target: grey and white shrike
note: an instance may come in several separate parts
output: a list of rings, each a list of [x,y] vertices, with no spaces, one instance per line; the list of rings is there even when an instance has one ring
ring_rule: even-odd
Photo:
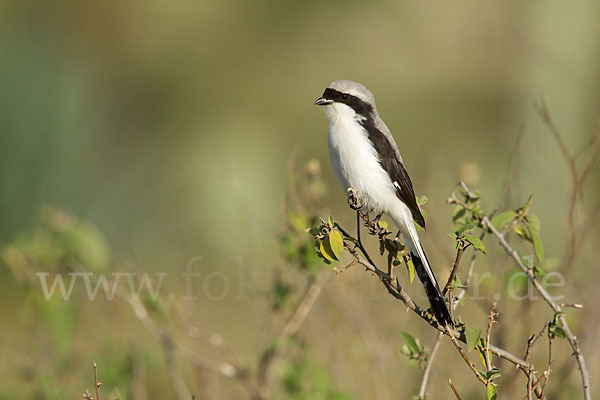
[[[397,145],[387,126],[378,114],[375,103],[374,95],[363,85],[349,80],[339,80],[331,83],[314,104],[325,107],[329,120],[328,140],[330,157],[335,175],[343,189],[353,188],[359,201],[367,210],[379,215],[386,213],[392,218],[404,238],[417,274],[424,287],[435,317],[440,324],[452,324],[451,317],[439,287],[419,239],[413,220],[420,226],[425,227],[425,222],[416,200],[411,180],[405,168]]]

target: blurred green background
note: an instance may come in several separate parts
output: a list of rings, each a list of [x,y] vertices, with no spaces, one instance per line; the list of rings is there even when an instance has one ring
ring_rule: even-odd
[[[451,211],[444,201],[460,178],[481,189],[487,210],[499,203],[512,209],[534,194],[534,210],[540,218],[547,256],[561,261],[566,247],[566,218],[570,189],[569,173],[555,140],[533,111],[532,102],[544,96],[571,151],[582,148],[597,131],[600,99],[600,4],[596,1],[467,2],[355,1],[77,1],[38,2],[25,0],[0,2],[0,243],[6,247],[36,229],[47,205],[67,210],[81,222],[95,254],[82,254],[116,272],[132,264],[145,273],[167,272],[163,293],[183,294],[181,275],[190,258],[203,256],[194,268],[203,274],[222,272],[243,295],[233,291],[217,301],[206,296],[199,278],[196,301],[174,301],[186,322],[220,334],[245,365],[252,366],[274,330],[264,292],[270,288],[274,266],[281,264],[277,239],[283,228],[282,202],[287,185],[287,160],[296,151],[299,167],[308,159],[320,160],[327,188],[326,210],[351,229],[354,218],[328,164],[326,116],[312,103],[333,79],[352,79],[367,85],[376,95],[379,111],[394,134],[419,195],[428,195],[429,230],[421,235],[440,279],[447,277],[454,249],[444,233],[452,231]],[[40,286],[22,281],[3,259],[1,266],[0,398],[74,399],[93,384],[90,365],[95,358],[100,364],[105,394],[118,388],[125,398],[174,398],[160,347],[139,325],[126,305],[115,301],[39,302]],[[421,374],[399,352],[401,330],[414,333],[428,346],[435,336],[359,270],[332,277],[301,330],[313,362],[331,384],[353,398],[406,398],[417,392]],[[573,323],[594,377],[600,374],[597,338],[598,316],[598,224],[594,223],[564,291],[567,301],[586,304],[586,310],[573,312]],[[431,398],[450,398],[446,380],[449,375],[469,398],[478,398],[476,382],[449,344],[444,343],[431,386]],[[178,359],[190,390],[199,398],[246,398],[245,390],[225,378],[191,369]],[[588,177],[584,201],[590,210],[599,200],[598,167]],[[563,384],[563,398],[578,398],[578,377],[573,359],[564,362],[573,372]],[[469,319],[484,321],[487,305],[462,312]],[[480,263],[493,272],[501,253],[497,250]],[[223,293],[223,283],[217,278],[207,283],[211,293]],[[525,345],[522,338],[506,346],[520,355]],[[195,343],[200,354],[210,354],[212,347]],[[506,315],[522,306],[506,303]],[[555,353],[569,355],[565,343]],[[365,335],[378,339],[366,345]]]

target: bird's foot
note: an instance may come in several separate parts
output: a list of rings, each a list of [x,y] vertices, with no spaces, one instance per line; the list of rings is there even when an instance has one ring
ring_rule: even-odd
[[[373,221],[374,223],[378,223],[381,218],[383,214],[383,212],[382,212],[378,214],[377,214]]]
[[[347,190],[349,194],[348,197],[348,204],[353,210],[357,211],[362,210],[363,206],[358,199],[355,190],[351,187]]]
[[[369,232],[374,235],[377,234],[381,234],[387,231],[386,226],[382,226],[382,224],[380,224],[380,220],[383,214],[384,213],[379,213],[369,224]]]

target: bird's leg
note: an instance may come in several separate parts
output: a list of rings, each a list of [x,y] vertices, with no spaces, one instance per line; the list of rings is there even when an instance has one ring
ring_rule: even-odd
[[[361,219],[360,215],[360,211],[358,210],[356,210],[357,231],[357,238],[358,242],[362,244],[361,242],[360,229],[360,219]]]
[[[373,221],[376,227],[378,232],[380,232],[382,231],[382,227],[379,225],[379,221],[381,218],[383,214],[383,212],[379,212],[381,213],[377,214]]]
[[[361,210],[363,206],[358,199],[355,190],[351,187],[347,190],[349,194],[348,197],[348,203],[351,208],[356,211],[357,225],[357,241],[362,245],[360,231]]]

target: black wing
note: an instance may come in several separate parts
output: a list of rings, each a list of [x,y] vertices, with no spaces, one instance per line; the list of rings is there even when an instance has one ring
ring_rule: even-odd
[[[375,127],[372,117],[361,121],[362,126],[367,130],[369,138],[374,145],[379,155],[381,165],[390,177],[396,189],[397,196],[409,209],[415,222],[425,229],[425,221],[416,200],[411,180],[403,164],[398,158],[395,149],[386,136]]]

